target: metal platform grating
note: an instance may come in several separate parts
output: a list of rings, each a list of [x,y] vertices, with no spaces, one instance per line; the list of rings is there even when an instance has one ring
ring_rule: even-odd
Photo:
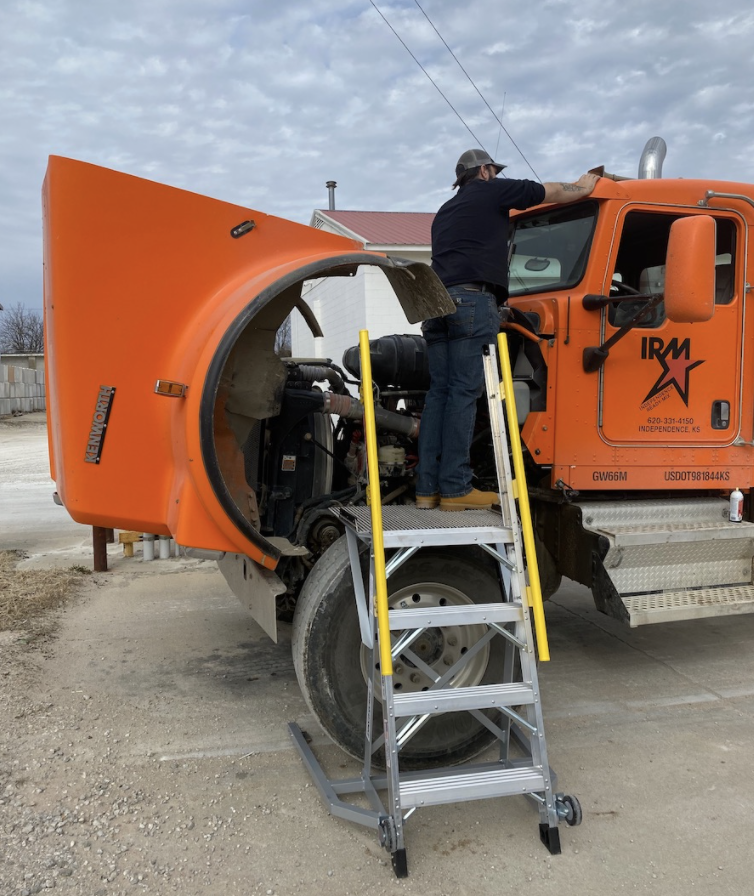
[[[429,530],[471,528],[500,528],[504,526],[500,512],[485,510],[448,511],[420,509],[410,505],[382,505],[383,531]],[[359,533],[371,531],[371,512],[369,506],[360,506],[337,509],[335,511],[344,521],[351,522]]]
[[[504,525],[501,512],[490,510],[444,511],[419,509],[412,505],[382,505],[383,536],[385,547],[432,546],[443,546],[477,544],[499,544],[512,542],[512,530]],[[364,541],[371,539],[371,515],[369,506],[334,508],[333,512]]]

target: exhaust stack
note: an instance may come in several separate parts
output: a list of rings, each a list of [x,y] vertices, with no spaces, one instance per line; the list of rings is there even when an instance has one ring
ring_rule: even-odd
[[[658,179],[662,177],[662,165],[665,158],[667,147],[663,138],[659,137],[653,137],[648,140],[641,155],[638,172],[639,179]]]
[[[333,180],[326,182],[326,186],[328,190],[329,199],[329,203],[328,210],[335,210],[335,188],[337,187],[337,183]]]

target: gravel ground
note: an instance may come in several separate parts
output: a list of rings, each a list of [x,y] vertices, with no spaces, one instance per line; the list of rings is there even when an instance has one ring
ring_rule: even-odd
[[[44,621],[45,635],[30,640],[27,632],[4,632],[1,639],[0,712],[4,724],[0,751],[0,889],[3,896],[28,896],[48,890],[83,896],[111,896],[124,893],[201,894],[217,892],[248,894],[277,892],[274,881],[285,872],[286,892],[310,893],[311,875],[303,870],[303,858],[280,851],[272,862],[259,862],[254,855],[273,846],[285,816],[298,813],[299,807],[276,793],[275,781],[286,773],[271,756],[207,757],[169,761],[134,744],[150,736],[141,710],[159,709],[160,694],[146,700],[147,706],[115,705],[103,695],[59,690],[48,696],[47,670],[55,664],[57,618],[48,614]],[[94,590],[109,585],[105,576],[96,576],[88,588]],[[310,787],[303,774],[297,792],[304,792]],[[383,863],[375,842],[373,862]],[[291,870],[302,867],[298,880],[291,880]],[[79,601],[91,600],[85,589]]]

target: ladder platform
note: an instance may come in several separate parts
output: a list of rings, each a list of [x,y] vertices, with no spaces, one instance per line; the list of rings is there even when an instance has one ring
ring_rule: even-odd
[[[402,808],[422,807],[447,803],[542,792],[546,789],[545,776],[542,771],[535,768],[502,768],[480,771],[471,766],[455,774],[443,776],[434,775],[423,778],[411,778],[400,782],[400,799]]]
[[[408,693],[396,693],[393,698],[396,716],[406,716],[425,715],[453,711],[526,705],[534,703],[534,694],[532,686],[522,683],[509,683],[455,688],[433,689]]]
[[[631,627],[637,627],[641,625],[694,619],[714,616],[743,614],[754,612],[754,583],[712,588],[705,588],[669,591],[623,596],[621,598],[629,613],[629,623]]]
[[[469,605],[447,605],[440,607],[418,608],[396,608],[388,612],[390,630],[397,630],[497,623],[502,624],[523,621],[523,607],[520,601],[502,602],[497,603]]]
[[[448,511],[421,509],[411,505],[382,505],[382,516],[384,547],[391,548],[418,546],[443,546],[477,544],[510,544],[513,540],[512,529],[504,525],[501,513],[493,510]],[[371,542],[371,512],[369,506],[332,508],[333,513],[354,530],[361,541]]]

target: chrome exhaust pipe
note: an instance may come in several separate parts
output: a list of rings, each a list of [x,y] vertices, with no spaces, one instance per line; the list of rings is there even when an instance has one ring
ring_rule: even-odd
[[[662,165],[666,155],[667,147],[663,138],[659,137],[653,137],[648,140],[642,153],[639,165],[638,174],[639,179],[657,179],[662,177]]]

